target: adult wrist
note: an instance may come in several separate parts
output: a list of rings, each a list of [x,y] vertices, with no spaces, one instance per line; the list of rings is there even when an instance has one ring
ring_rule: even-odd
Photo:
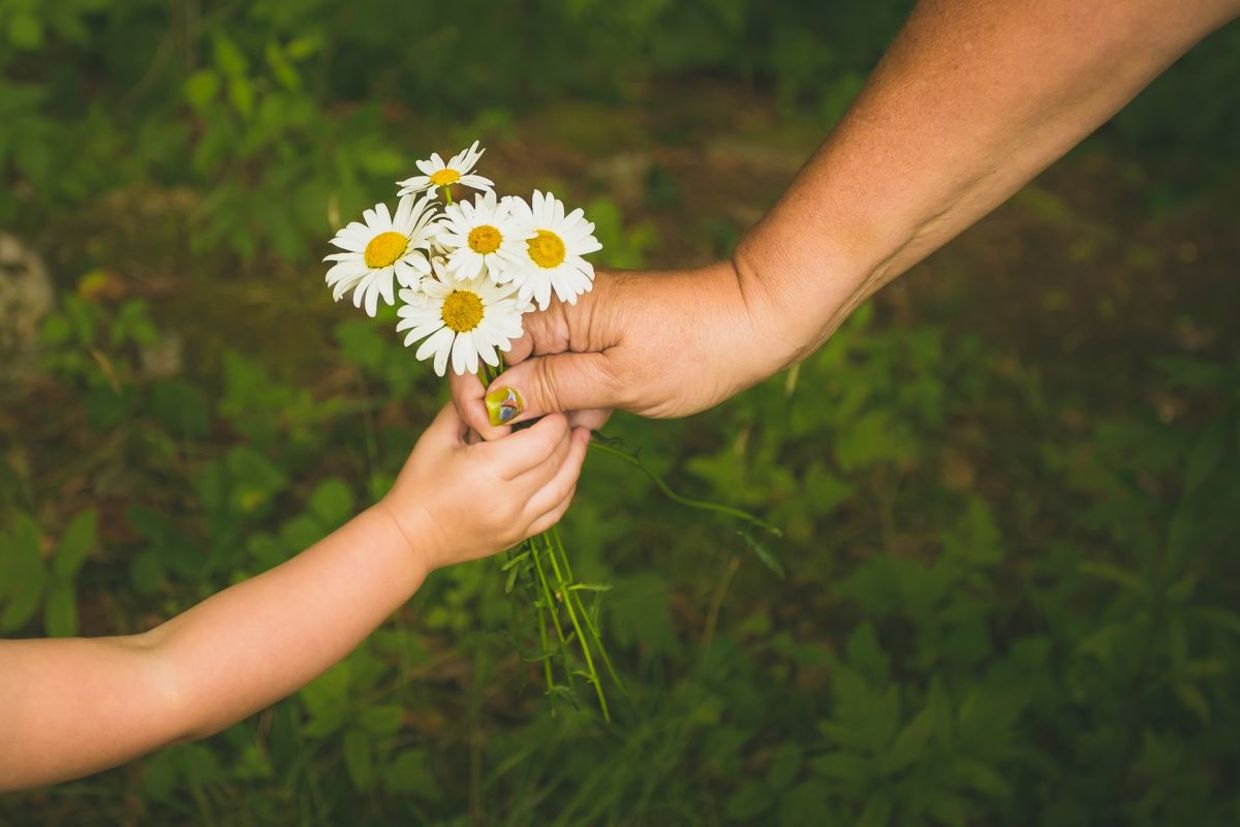
[[[798,233],[787,225],[790,218],[774,211],[740,240],[730,262],[753,329],[762,339],[768,375],[800,361],[818,349],[837,328],[872,292],[882,264],[836,235],[822,232]]]

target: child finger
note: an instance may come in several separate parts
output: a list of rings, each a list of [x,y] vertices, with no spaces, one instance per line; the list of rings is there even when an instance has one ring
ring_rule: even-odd
[[[572,445],[572,431],[566,429],[548,456],[535,466],[522,472],[510,480],[512,484],[520,487],[532,495],[553,479],[567,457]]]
[[[588,445],[590,432],[585,429],[578,429],[573,432],[570,447],[567,455],[553,477],[529,499],[526,513],[533,517],[537,517],[553,510],[565,497],[569,496],[579,477]]]
[[[549,512],[541,516],[532,523],[528,532],[530,536],[542,533],[548,530],[560,521],[572,503],[576,489],[575,484],[567,496]]]
[[[442,447],[456,447],[463,444],[468,427],[457,411],[453,404],[449,403],[442,407],[432,422],[425,430],[419,442],[423,442]]]
[[[511,479],[538,465],[552,454],[558,443],[568,432],[567,420],[561,413],[545,417],[527,429],[521,430],[501,439],[474,447],[488,453],[503,479]]]

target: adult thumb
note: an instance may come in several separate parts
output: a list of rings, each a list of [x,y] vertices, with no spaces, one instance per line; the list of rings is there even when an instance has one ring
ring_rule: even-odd
[[[619,385],[607,355],[599,352],[574,353],[570,352],[528,358],[497,377],[488,388],[486,402],[491,423],[497,425],[509,425],[559,411],[565,412],[618,407]]]

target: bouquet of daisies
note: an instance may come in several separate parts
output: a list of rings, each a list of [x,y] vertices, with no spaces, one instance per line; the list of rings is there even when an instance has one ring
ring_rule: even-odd
[[[445,163],[437,153],[416,164],[422,173],[399,183],[399,202],[394,215],[383,202],[364,212],[364,222],[351,222],[330,241],[344,251],[326,256],[333,263],[326,278],[337,302],[352,290],[354,304],[373,317],[381,300],[388,305],[400,300],[398,331],[406,331],[405,346],[422,341],[415,354],[418,360],[432,359],[436,373],[443,377],[450,363],[455,374],[478,373],[479,361],[498,369],[499,357],[522,332],[521,316],[534,308],[547,309],[553,292],[559,300],[571,303],[593,286],[594,270],[584,256],[602,249],[581,209],[566,214],[564,204],[553,195],[535,190],[529,201],[514,196],[496,197],[492,181],[472,172],[483,151],[476,142]],[[472,201],[453,202],[452,187],[464,186],[477,191]]]
[[[398,329],[419,360],[431,360],[437,375],[480,373],[485,384],[502,372],[501,357],[523,333],[522,315],[549,307],[552,295],[569,304],[593,287],[594,267],[583,257],[602,249],[581,209],[568,212],[556,196],[535,190],[529,200],[513,196],[496,197],[493,181],[473,172],[484,151],[477,142],[445,162],[437,153],[415,164],[421,173],[398,183],[398,203],[394,213],[382,202],[339,231],[330,243],[341,250],[324,258],[332,264],[325,277],[337,302],[351,293],[354,305],[374,317],[380,304],[398,304]],[[582,594],[597,594],[606,587],[576,582],[557,530],[530,539],[507,554],[508,592],[519,585],[534,607],[544,675],[550,693],[571,695],[576,681],[584,678],[594,689],[604,718],[610,717],[599,671],[600,665],[619,684],[598,632],[597,603],[588,611]],[[494,400],[501,423],[512,419],[519,410],[518,400]],[[473,200],[453,200],[456,187],[473,190]]]

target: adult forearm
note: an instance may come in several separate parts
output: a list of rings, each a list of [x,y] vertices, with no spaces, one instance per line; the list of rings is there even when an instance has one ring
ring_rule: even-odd
[[[787,364],[814,350],[862,301],[998,205],[1111,116],[1192,45],[1240,12],[1236,0],[1128,0],[1124,2],[928,0],[919,4],[856,103],[767,216],[741,242],[734,262],[748,299],[781,319],[789,343],[778,359]]]

